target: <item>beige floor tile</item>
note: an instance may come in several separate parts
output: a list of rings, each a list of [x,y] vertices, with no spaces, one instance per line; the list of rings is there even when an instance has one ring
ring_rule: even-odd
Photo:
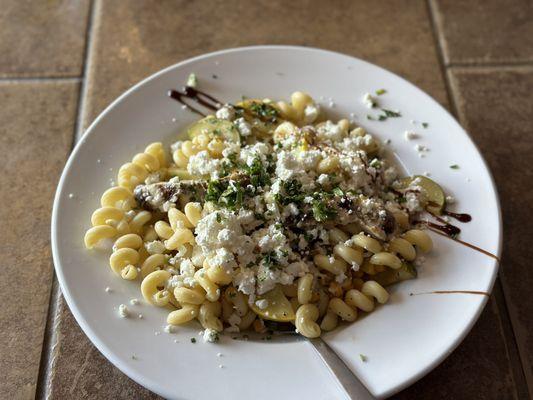
[[[499,69],[487,68],[476,70],[454,69],[452,73],[452,83],[456,96],[461,119],[483,153],[494,176],[499,193],[502,209],[504,234],[501,273],[503,286],[524,367],[530,393],[533,393],[533,303],[531,299],[531,288],[533,284],[533,271],[530,264],[533,257],[533,248],[530,243],[533,237],[531,232],[530,223],[533,213],[533,124],[531,118],[533,107],[533,98],[531,94],[533,86],[533,67]]]
[[[26,0],[6,0],[1,2],[0,11],[0,77],[75,76],[80,76],[82,71],[86,32],[90,0],[42,0],[38,1]]]
[[[436,24],[440,32],[446,63],[496,63],[533,61],[533,3],[526,0],[472,0],[468,1],[446,0],[431,0],[432,6],[435,13]]]
[[[0,380],[0,398],[32,398],[36,385],[52,280],[52,269],[49,234],[52,201],[59,175],[70,149],[73,135],[78,92],[78,82],[34,82],[12,83],[0,82],[0,96],[2,103],[0,110],[0,147],[2,154],[0,161],[0,195],[2,202],[0,209],[0,221],[3,228],[0,243],[0,297],[0,315],[0,370],[3,376]]]

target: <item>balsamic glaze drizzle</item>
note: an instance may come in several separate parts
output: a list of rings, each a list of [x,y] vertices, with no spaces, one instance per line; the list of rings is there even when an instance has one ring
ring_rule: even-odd
[[[408,295],[412,296],[430,294],[466,294],[483,295],[489,297],[490,295],[489,293],[481,291],[477,291],[457,290],[438,290],[434,291],[417,293],[411,293]]]
[[[222,103],[211,95],[189,86],[185,86],[182,92],[173,89],[168,91],[168,96],[173,99],[185,106],[192,111],[202,116],[207,116],[206,114],[184,101],[184,98],[190,99],[200,105],[204,106],[204,107],[214,111],[222,107],[223,103]]]

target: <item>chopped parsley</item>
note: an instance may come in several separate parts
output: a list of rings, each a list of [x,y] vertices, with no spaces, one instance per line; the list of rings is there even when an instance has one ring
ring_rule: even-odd
[[[368,357],[362,354],[359,354],[359,356],[362,362],[366,362],[368,358],[366,358]]]
[[[196,337],[195,339],[194,337],[190,339],[191,343],[196,343]]]
[[[401,117],[401,113],[399,112],[386,109],[381,109],[384,113],[387,118],[394,118]]]
[[[344,193],[340,187],[335,187],[332,191],[332,193],[336,196],[343,196],[344,194]]]
[[[235,181],[224,182],[224,183],[217,180],[213,180],[208,183],[205,199],[207,201],[211,201],[229,209],[235,209],[242,204],[244,196],[244,191],[239,182]]]
[[[322,222],[328,220],[333,219],[337,214],[336,210],[327,206],[324,201],[320,200],[314,200],[312,204],[312,208],[313,216],[317,222]]]
[[[224,186],[220,181],[216,180],[212,180],[208,183],[208,187],[206,193],[205,200],[207,201],[218,202],[219,199],[224,190]]]
[[[377,169],[381,168],[382,164],[380,160],[376,158],[375,158],[370,161],[369,166]]]
[[[278,193],[274,196],[277,202],[283,205],[287,205],[291,203],[299,204],[304,200],[305,195],[302,191],[302,184],[298,180],[292,179],[294,180],[284,181],[282,183],[282,193]]]
[[[271,122],[277,122],[278,112],[272,105],[262,102],[253,102],[250,106],[250,110],[257,116],[261,119]]]
[[[250,166],[244,166],[244,170],[250,177],[250,182],[255,188],[264,186],[269,185],[271,181],[270,176],[267,172],[267,170],[259,157],[256,157]]]
[[[429,124],[426,122],[422,122],[423,129],[424,128],[428,128]]]
[[[375,91],[376,95],[382,95],[386,93],[387,91],[384,89],[379,89]]]
[[[188,77],[186,84],[187,88],[188,87],[196,88],[198,84],[198,80],[196,75],[195,73],[191,73]]]
[[[454,169],[459,169],[459,165],[455,164],[449,166],[451,167],[449,168]]]

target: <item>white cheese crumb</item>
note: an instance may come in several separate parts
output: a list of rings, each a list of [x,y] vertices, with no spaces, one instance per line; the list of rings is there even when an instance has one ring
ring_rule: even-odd
[[[224,365],[220,364],[218,367],[221,369],[225,368],[224,367]]]
[[[239,131],[241,135],[245,137],[251,135],[252,131],[251,129],[251,125],[242,118],[238,118],[234,123]]]
[[[130,304],[133,305],[137,305],[141,302],[136,298],[132,298],[130,301]]]
[[[143,319],[143,314],[139,314],[138,317],[139,319]]]
[[[223,355],[223,354],[219,352],[218,354],[217,352],[217,357],[222,357]]]
[[[154,334],[156,336],[158,336],[162,333],[159,331],[155,331]]]
[[[73,193],[69,193],[68,197],[71,199],[74,198],[74,194]]]
[[[369,108],[374,108],[376,105],[376,101],[374,97],[369,93],[366,93],[363,97],[363,101],[365,105]]]
[[[171,325],[166,325],[163,330],[165,331],[163,332],[170,334],[175,333],[175,327]]]
[[[129,312],[127,306],[124,304],[120,304],[118,310],[119,316],[122,318],[126,318],[129,316]]]
[[[108,293],[112,292],[112,289],[110,287],[106,287],[105,290],[106,293]]]
[[[314,122],[317,118],[320,110],[319,106],[311,104],[305,107],[304,112],[304,123],[306,124],[310,124]]]
[[[215,114],[218,119],[222,119],[232,121],[235,117],[235,111],[233,107],[229,105],[224,106],[218,110],[217,110]]]
[[[454,204],[455,202],[455,198],[452,196],[446,196],[446,203],[449,204]]]
[[[150,242],[146,242],[144,245],[146,249],[147,252],[152,255],[155,254],[162,254],[164,253],[166,249],[163,243],[159,240],[155,240]]]
[[[204,342],[208,342],[213,343],[218,341],[219,339],[219,334],[216,330],[210,329],[209,328],[205,330],[203,334],[203,338]]]

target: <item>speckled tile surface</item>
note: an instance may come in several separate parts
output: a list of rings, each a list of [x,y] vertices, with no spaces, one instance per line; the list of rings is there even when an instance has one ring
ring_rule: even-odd
[[[0,221],[3,227],[0,244],[0,302],[3,306],[0,315],[0,370],[2,374],[0,381],[0,397],[27,399],[34,397],[37,380],[53,273],[49,238],[51,209],[56,183],[71,146],[78,92],[78,82],[36,82],[12,83],[0,82],[0,96],[2,103],[0,110],[0,147],[2,154],[0,161],[0,195],[2,202],[0,209]]]
[[[430,0],[432,4],[443,47],[446,63],[502,63],[529,62],[533,61],[533,2],[526,0],[471,0],[467,1],[447,0]]]
[[[350,54],[378,64],[395,72],[414,82],[442,103],[446,104],[446,94],[439,66],[426,3],[407,0],[381,0],[368,3],[346,0],[337,0],[331,3],[318,0],[302,1],[263,0],[250,3],[236,0],[224,1],[194,2],[183,0],[162,2],[158,8],[149,1],[128,0],[119,2],[98,2],[95,15],[94,36],[87,84],[88,98],[84,122],[84,128],[113,100],[129,87],[162,68],[199,54],[227,48],[258,44],[288,44],[318,47]],[[206,16],[216,16],[214,24],[206,23]]]
[[[0,7],[0,77],[39,77],[80,76],[82,71],[86,32],[90,0],[44,0],[40,1],[24,0],[3,0]]]
[[[532,67],[496,69],[491,68],[477,69],[453,69],[451,73],[461,119],[483,153],[494,175],[502,207],[504,236],[501,269],[502,282],[525,371],[531,393],[533,393],[533,302],[530,297],[533,284],[533,270],[530,265],[533,258],[533,249],[530,244],[532,235],[529,222],[533,213],[533,124],[531,116],[533,108],[533,65]]]

